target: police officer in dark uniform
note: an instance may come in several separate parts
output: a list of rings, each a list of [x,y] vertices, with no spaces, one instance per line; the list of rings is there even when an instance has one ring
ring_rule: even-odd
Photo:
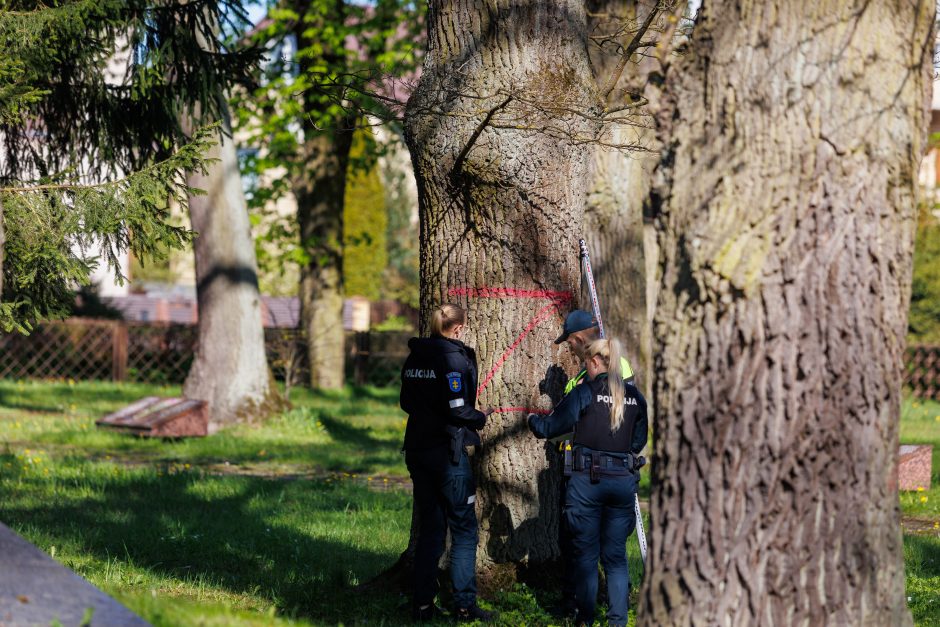
[[[637,456],[646,444],[648,425],[646,401],[634,385],[624,384],[619,341],[599,339],[586,346],[584,352],[588,381],[575,387],[549,416],[531,414],[528,419],[529,427],[538,438],[551,438],[574,430],[571,455],[566,455],[566,474],[570,474],[566,489],[566,500],[563,514],[571,534],[573,552],[572,563],[578,624],[593,623],[598,583],[598,556],[602,561],[607,578],[609,610],[607,616],[609,625],[626,626],[629,579],[626,556],[626,541],[636,524],[633,505],[642,463]],[[610,364],[614,365],[610,378],[608,372]]]
[[[477,431],[483,428],[487,414],[476,409],[477,369],[475,351],[459,340],[467,320],[465,310],[453,304],[443,304],[431,314],[431,337],[409,340],[410,353],[402,370],[401,407],[408,415],[404,444],[407,465],[413,482],[413,491],[419,522],[414,574],[413,619],[419,621],[435,619],[439,612],[433,602],[437,591],[437,573],[439,560],[444,551],[446,530],[451,530],[450,568],[454,592],[455,613],[458,621],[493,620],[495,615],[478,607],[476,601],[475,560],[478,532],[475,505],[475,484],[466,449],[481,442]]]
[[[585,347],[600,337],[598,324],[594,316],[588,311],[577,309],[568,313],[564,321],[562,333],[554,342],[556,344],[567,343],[572,353],[583,363],[586,359],[584,353]],[[559,527],[559,541],[564,567],[562,578],[563,589],[562,612],[566,615],[572,615],[577,608],[574,593],[576,583],[572,558],[571,534],[564,517]],[[564,394],[568,395],[580,384],[587,381],[587,370],[583,368],[568,381],[564,389]],[[634,372],[627,358],[621,355],[620,361],[623,379],[626,383],[635,384]],[[560,495],[560,508],[564,512],[566,489],[563,485]],[[569,434],[559,434],[565,437]]]

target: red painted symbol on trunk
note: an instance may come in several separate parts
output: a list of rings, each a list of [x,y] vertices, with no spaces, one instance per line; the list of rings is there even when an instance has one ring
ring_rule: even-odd
[[[478,387],[477,394],[481,394],[512,353],[516,350],[528,334],[541,323],[552,318],[559,312],[561,307],[570,303],[573,299],[572,293],[568,291],[533,290],[504,287],[456,287],[448,290],[448,296],[465,296],[469,298],[520,298],[550,300],[551,302],[543,307],[531,318],[523,329],[501,355],[487,373]],[[523,407],[504,407],[494,409],[494,413],[522,412],[548,414],[546,410],[531,409]]]

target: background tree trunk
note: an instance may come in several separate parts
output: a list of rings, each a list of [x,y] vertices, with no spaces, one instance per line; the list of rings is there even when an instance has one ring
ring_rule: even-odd
[[[2,302],[3,280],[4,277],[3,272],[3,265],[6,241],[3,205],[2,200],[0,200],[0,302]]]
[[[565,349],[554,346],[564,312],[576,304],[579,275],[577,253],[587,180],[589,150],[565,138],[594,131],[586,118],[545,108],[557,106],[581,109],[599,101],[587,61],[584,3],[562,0],[523,4],[506,0],[487,3],[433,0],[429,8],[429,48],[421,80],[408,105],[405,136],[412,155],[419,193],[421,245],[421,311],[425,329],[431,307],[446,300],[461,303],[469,308],[468,344],[477,348],[480,368],[480,405],[497,407],[485,430],[483,452],[472,460],[479,480],[478,499],[481,529],[478,557],[484,577],[514,576],[494,564],[545,561],[557,557],[557,492],[560,474],[552,447],[532,437],[523,423],[527,411],[549,408],[559,398],[560,384],[575,365]]]
[[[305,164],[293,186],[297,203],[301,242],[308,259],[301,269],[300,295],[301,299],[301,322],[306,338],[310,371],[310,384],[315,388],[338,389],[344,385],[344,332],[342,316],[344,293],[342,278],[343,238],[343,212],[348,161],[354,126],[351,122],[346,129],[343,124],[333,132],[315,132],[304,144]]]
[[[206,190],[207,194],[190,197],[189,205],[192,227],[198,234],[194,242],[198,308],[198,349],[184,386],[184,396],[209,401],[210,429],[240,418],[254,418],[269,412],[278,401],[266,359],[255,253],[233,139],[225,137],[223,143],[213,147],[207,156],[219,161],[209,167],[208,175],[190,174],[188,185]]]
[[[800,0],[706,2],[694,30],[690,52],[667,76],[666,92],[672,103],[660,118],[664,149],[656,194],[663,273],[655,324],[657,433],[653,468],[652,543],[638,625],[908,625],[896,484],[901,365],[909,297],[916,175],[923,148],[929,98],[934,4],[902,1],[806,3]]]
[[[302,91],[303,109],[302,122],[304,138],[299,157],[300,166],[292,182],[292,190],[297,202],[297,214],[302,247],[307,261],[301,265],[300,287],[301,323],[306,340],[311,387],[325,389],[338,389],[344,385],[345,355],[342,311],[345,291],[342,276],[344,231],[343,218],[348,164],[356,121],[355,117],[343,112],[334,112],[349,98],[340,85],[332,88],[325,83],[316,87],[308,86]],[[346,3],[341,0],[333,3],[319,4],[310,0],[291,0],[288,5],[300,17],[294,29],[298,50],[322,50],[322,58],[316,54],[298,56],[299,76],[307,80],[322,81],[323,63],[329,68],[344,67],[346,52],[340,43],[320,38],[325,24],[342,24],[347,18]]]
[[[622,340],[642,390],[648,395],[651,391],[651,322],[648,317],[646,248],[644,234],[643,207],[649,193],[656,159],[652,150],[655,139],[651,121],[646,113],[639,109],[629,123],[610,125],[608,143],[636,146],[629,150],[601,145],[594,148],[591,183],[588,190],[583,229],[589,247],[606,333]],[[633,34],[631,28],[643,20],[651,7],[638,11],[638,2],[618,0],[591,0],[587,3],[589,31],[595,38],[625,30],[624,34],[609,41],[593,42],[589,47],[591,62],[598,84],[603,86],[613,74],[622,54],[617,44],[625,48]],[[631,94],[644,94],[649,63],[630,62],[608,102],[609,108],[618,107],[632,102]],[[647,38],[653,40],[655,34],[651,32]]]

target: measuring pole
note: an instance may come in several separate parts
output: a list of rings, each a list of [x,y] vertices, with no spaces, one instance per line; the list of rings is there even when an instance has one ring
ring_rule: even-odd
[[[580,254],[585,266],[585,273],[587,277],[593,313],[598,325],[600,338],[604,338],[605,334],[598,300],[596,287],[591,267],[589,254],[585,240],[579,240]],[[636,532],[641,554],[641,558],[645,566],[647,554],[647,544],[639,502],[638,495],[635,494],[634,504],[636,523]],[[617,364],[618,368],[621,364]]]

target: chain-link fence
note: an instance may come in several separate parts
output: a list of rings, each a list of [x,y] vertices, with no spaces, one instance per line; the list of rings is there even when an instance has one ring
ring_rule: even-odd
[[[183,383],[192,363],[198,336],[197,329],[194,325],[139,323],[105,320],[72,319],[37,325],[30,335],[0,334],[0,378],[107,380],[158,383]],[[401,366],[406,356],[409,333],[395,332],[373,332],[369,333],[346,333],[346,374],[350,382],[383,386],[397,384]],[[303,385],[308,380],[307,353],[303,335],[297,329],[267,328],[264,334],[269,364],[276,378],[294,385]]]
[[[940,346],[912,346],[907,349],[905,363],[904,382],[916,397],[940,400]]]
[[[37,325],[30,335],[0,334],[0,378],[103,380],[162,383],[183,383],[191,365],[197,341],[197,329],[194,325],[141,323],[106,320],[71,319]],[[408,353],[407,344],[410,332],[386,332],[346,333],[346,377],[350,383],[383,386],[397,385],[401,367]],[[293,385],[304,385],[309,375],[306,347],[302,333],[296,329],[266,328],[265,333],[266,353],[275,378]],[[904,382],[917,397],[940,400],[940,346],[910,346],[906,353]]]

